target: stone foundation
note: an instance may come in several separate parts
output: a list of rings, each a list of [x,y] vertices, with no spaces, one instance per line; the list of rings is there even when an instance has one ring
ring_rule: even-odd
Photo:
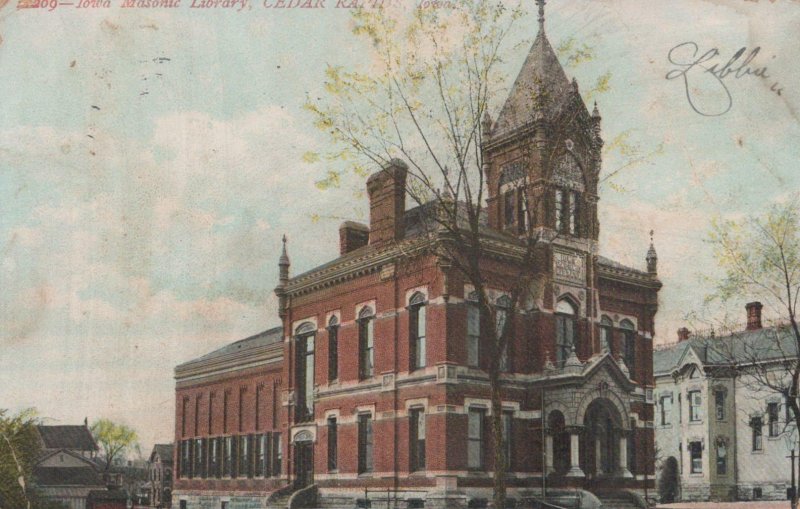
[[[249,495],[227,495],[195,494],[177,492],[173,494],[173,508],[178,509],[219,509],[222,507],[222,502],[227,502],[227,509],[266,509],[266,495],[257,494]]]

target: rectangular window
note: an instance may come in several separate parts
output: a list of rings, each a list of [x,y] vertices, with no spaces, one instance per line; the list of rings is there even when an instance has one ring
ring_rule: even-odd
[[[578,194],[574,191],[569,193],[569,233],[572,235],[576,235],[577,231],[578,201]]]
[[[688,393],[689,405],[689,418],[690,422],[697,422],[701,420],[701,410],[702,400],[700,391],[691,391]]]
[[[678,422],[682,424],[682,394],[678,392],[678,418],[679,416]]]
[[[776,437],[780,434],[779,417],[779,403],[772,402],[767,404],[768,416],[768,425],[769,437]]]
[[[515,205],[514,200],[514,190],[510,190],[505,192],[503,196],[504,208],[504,216],[505,226],[509,227],[513,226],[514,222],[514,209]]]
[[[252,477],[252,471],[251,467],[253,458],[251,445],[252,441],[252,435],[244,435],[239,437],[238,470],[238,477]]]
[[[373,441],[372,418],[370,414],[360,414],[358,417],[358,474],[373,472]]]
[[[266,435],[262,434],[254,436],[255,445],[255,449],[254,453],[255,457],[254,466],[254,477],[265,477],[266,447]]]
[[[328,328],[328,351],[329,355],[328,360],[328,379],[331,381],[338,379],[338,332],[339,328],[337,324]]]
[[[410,319],[409,328],[410,332],[411,366],[412,369],[420,369],[426,367],[426,307],[424,303],[411,306],[409,315]]]
[[[337,417],[332,416],[327,419],[327,431],[328,435],[327,439],[328,451],[327,450],[328,458],[328,471],[336,471],[338,467],[338,430]]]
[[[409,411],[409,434],[410,456],[410,471],[419,471],[425,469],[426,456],[425,445],[425,413],[423,408],[414,408]]]
[[[296,408],[296,418],[298,422],[305,422],[313,419],[314,403],[314,382],[315,360],[315,338],[313,334],[296,337],[296,374],[298,394],[298,400]]]
[[[690,472],[693,473],[702,473],[702,442],[692,442],[689,444],[691,465]]]
[[[223,447],[222,470],[222,477],[233,477],[233,437],[228,436],[223,438]]]
[[[556,329],[557,339],[556,362],[559,368],[563,367],[571,352],[574,343],[575,331],[575,322],[572,316],[564,315],[556,315]]]
[[[480,360],[480,310],[478,304],[474,302],[468,302],[467,309],[467,365],[478,368]]]
[[[359,322],[359,343],[360,347],[359,366],[359,373],[361,379],[371,378],[374,374],[374,317],[363,318]]]
[[[717,475],[721,476],[727,474],[727,454],[726,445],[722,442],[717,443],[717,455],[716,459]]]
[[[724,391],[720,390],[716,390],[714,394],[715,394],[715,416],[718,421],[723,421],[725,418],[725,395]]]
[[[555,228],[557,232],[562,232],[564,225],[564,216],[565,212],[564,201],[564,192],[559,189],[555,189]]]
[[[468,459],[468,468],[478,470],[484,468],[484,424],[485,410],[476,408],[470,408],[468,414],[468,447],[467,451]]]
[[[219,440],[220,439],[216,438],[209,439],[208,459],[209,463],[208,470],[208,477],[220,477],[220,461]]]
[[[280,432],[274,432],[272,436],[272,461],[273,459],[271,475],[273,476],[280,476],[282,468],[282,457],[281,434]]]
[[[513,428],[513,413],[505,411],[501,416],[502,422],[502,436],[504,447],[504,456],[506,468],[507,471],[513,471],[513,450],[512,446]]]
[[[523,233],[527,232],[529,224],[529,216],[527,196],[525,189],[519,189],[517,199],[518,197],[518,233],[522,234]]]
[[[191,478],[191,450],[190,441],[186,440],[180,441],[180,473],[182,478]]]
[[[193,477],[201,478],[205,477],[204,466],[203,439],[197,439],[193,440],[193,445],[194,449],[193,454]]]
[[[762,421],[761,417],[753,417],[750,422],[752,430],[752,451],[761,451],[763,447],[762,438]]]
[[[668,394],[670,395],[665,395],[660,398],[661,421],[661,425],[667,425],[671,424],[672,402],[673,398],[672,394]]]

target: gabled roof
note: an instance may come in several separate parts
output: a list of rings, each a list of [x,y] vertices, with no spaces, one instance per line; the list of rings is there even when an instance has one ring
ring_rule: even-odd
[[[282,338],[282,327],[276,327],[249,337],[236,341],[204,355],[181,364],[176,367],[176,371],[195,363],[204,362],[224,357],[237,353],[262,347],[280,342]]]
[[[163,463],[172,463],[173,459],[173,444],[155,444],[152,452],[150,457],[150,461],[152,461],[155,454],[159,454],[158,455]]]
[[[95,451],[99,449],[90,431],[86,425],[38,425],[37,429],[42,440],[45,449],[62,449],[88,451]]]
[[[546,36],[544,29],[540,29],[494,125],[494,129],[501,133],[532,121],[538,111],[547,118],[554,118],[569,101],[572,96],[574,89]]]

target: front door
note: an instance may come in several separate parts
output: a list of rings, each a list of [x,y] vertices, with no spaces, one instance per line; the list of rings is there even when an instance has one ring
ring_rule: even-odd
[[[304,441],[300,442],[295,442],[294,446],[295,452],[295,487],[298,489],[305,487],[313,483],[313,442],[309,441]]]

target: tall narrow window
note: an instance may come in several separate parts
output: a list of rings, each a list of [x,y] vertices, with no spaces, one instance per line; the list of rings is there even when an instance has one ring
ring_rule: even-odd
[[[762,421],[761,417],[752,417],[750,423],[752,431],[752,451],[761,451],[763,447],[762,438]]]
[[[209,460],[209,470],[208,477],[220,477],[221,473],[220,450],[220,438],[211,438],[209,441],[209,448],[208,452]]]
[[[690,442],[689,446],[690,452],[690,473],[702,473],[702,442]]]
[[[328,380],[331,381],[338,379],[338,338],[339,324],[338,319],[335,315],[330,318],[328,325]]]
[[[224,437],[223,446],[223,450],[222,473],[223,477],[233,477],[233,437],[228,436]]]
[[[504,212],[504,220],[506,228],[513,226],[514,222],[514,210],[515,206],[514,195],[514,190],[508,190],[503,194]]]
[[[188,440],[184,440],[180,442],[180,473],[182,478],[192,478],[191,457],[191,442]]]
[[[508,472],[513,471],[513,443],[512,445],[513,437],[513,413],[508,411],[504,411],[501,416],[502,422],[502,437],[504,448],[503,447],[505,465]]]
[[[556,357],[557,367],[563,367],[572,350],[576,342],[576,319],[577,311],[573,305],[566,300],[561,300],[557,303],[556,310]]]
[[[480,309],[477,301],[478,299],[476,292],[472,292],[468,298],[467,307],[467,365],[474,367],[478,367],[480,362]]]
[[[484,422],[485,410],[477,408],[470,408],[468,412],[468,442],[467,446],[468,466],[469,469],[478,470],[484,468]]]
[[[374,311],[369,307],[364,307],[359,314],[358,327],[359,325],[359,375],[361,379],[371,378],[374,374]]]
[[[767,404],[768,424],[769,437],[776,437],[780,434],[779,419],[779,404],[775,402],[771,402]]]
[[[272,467],[271,472],[272,476],[280,476],[282,468],[282,451],[281,432],[274,432],[272,435]]]
[[[360,414],[358,417],[358,474],[368,473],[373,471],[373,441],[372,418],[370,414]]]
[[[528,231],[530,221],[529,216],[527,193],[524,188],[518,189],[518,232],[521,234]]]
[[[410,456],[410,470],[415,471],[424,470],[426,461],[425,440],[425,413],[423,408],[412,408],[409,412],[409,434]]]
[[[714,392],[715,400],[715,412],[716,420],[721,421],[725,420],[725,392],[722,390],[717,390]]]
[[[250,438],[251,436],[243,435],[238,437],[238,476],[244,478],[253,476],[250,470],[251,459]]]
[[[315,348],[314,325],[307,322],[298,327],[295,333],[296,386],[297,392],[296,418],[297,422],[305,422],[313,419],[314,401],[314,394]]]
[[[727,451],[726,444],[721,440],[717,442],[717,448],[716,463],[717,475],[727,475]]]
[[[266,442],[264,434],[259,434],[254,437],[255,446],[255,450],[254,454],[255,458],[254,467],[254,477],[265,477],[266,449]]]
[[[564,192],[560,189],[555,189],[555,230],[558,232],[562,232],[564,228],[565,202],[564,204]]]
[[[672,393],[661,397],[660,400],[661,421],[661,425],[667,425],[671,424],[672,405],[673,397]]]
[[[503,345],[499,353],[498,367],[501,372],[506,372],[510,370],[508,350],[509,352],[509,345],[512,340],[512,323],[509,323],[509,316],[511,305],[511,299],[505,295],[498,298],[496,305],[496,333],[498,342]]]
[[[600,323],[600,346],[601,352],[608,352],[613,354],[613,321],[607,316],[602,316]]]
[[[634,369],[636,353],[635,342],[635,332],[633,323],[628,320],[622,320],[619,327],[622,329],[623,341],[624,361],[630,372],[632,374]]]
[[[327,444],[328,446],[327,455],[328,471],[334,471],[338,469],[338,430],[337,419],[334,415],[327,418]]]
[[[579,208],[578,197],[578,193],[572,190],[569,194],[569,213],[568,217],[569,223],[568,230],[571,235],[576,235],[578,230],[578,214]]]
[[[701,412],[702,403],[702,399],[700,391],[688,391],[689,409],[689,418],[690,422],[697,422],[702,419]]]
[[[426,367],[426,313],[425,296],[419,292],[414,294],[410,300],[409,307],[409,328],[410,338],[411,366],[412,370]]]
[[[678,422],[682,424],[682,394],[678,392]]]

